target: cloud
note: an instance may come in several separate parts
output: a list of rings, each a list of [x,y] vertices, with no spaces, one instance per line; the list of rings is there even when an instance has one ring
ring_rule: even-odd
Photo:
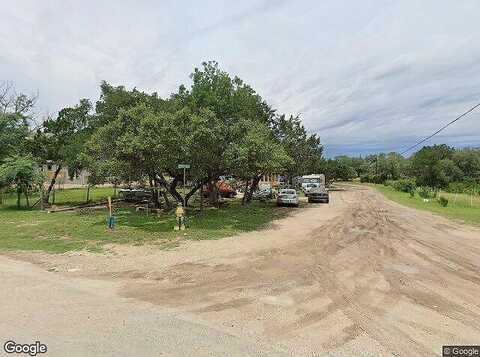
[[[215,59],[227,71],[244,79],[280,112],[300,114],[309,130],[320,134],[328,155],[351,154],[402,149],[434,131],[480,100],[480,25],[477,20],[480,4],[477,0],[449,1],[424,0],[386,1],[381,0],[347,1],[255,1],[232,2],[222,0],[198,2],[182,1],[56,1],[19,0],[4,8],[0,25],[0,79],[13,81],[21,90],[40,93],[39,110],[53,112],[84,97],[97,99],[100,80],[156,92],[166,97],[181,84],[189,82],[188,74],[204,60]],[[472,113],[442,133],[436,140],[460,146],[480,144],[480,114]]]

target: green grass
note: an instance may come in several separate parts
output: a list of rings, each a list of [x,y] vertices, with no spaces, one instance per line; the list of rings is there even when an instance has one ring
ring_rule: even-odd
[[[188,229],[184,231],[174,231],[175,218],[174,213],[166,213],[159,216],[136,211],[132,208],[119,208],[115,210],[116,226],[114,231],[109,231],[106,227],[107,210],[84,209],[80,211],[48,213],[37,210],[18,209],[10,203],[0,206],[0,250],[40,250],[52,253],[60,253],[73,250],[101,251],[104,244],[111,243],[143,244],[147,243],[156,244],[161,248],[169,248],[177,245],[179,240],[187,239],[192,240],[217,239],[263,228],[273,220],[284,216],[288,210],[276,208],[273,202],[262,203],[254,202],[249,206],[242,206],[238,200],[233,200],[226,206],[219,209],[189,210],[187,219]],[[74,189],[69,192],[58,193],[59,202],[72,203],[72,197],[76,197],[82,203],[82,191]],[[108,194],[108,189],[95,189],[98,198]]]
[[[409,193],[400,192],[395,190],[391,187],[382,185],[368,185],[374,187],[386,197],[391,200],[409,207],[436,213],[449,218],[461,220],[467,223],[472,224],[480,225],[480,197],[474,197],[472,201],[470,195],[458,194],[455,201],[455,194],[441,192],[440,196],[448,198],[449,202],[447,207],[442,207],[436,199],[430,199],[429,202],[424,202],[422,198],[418,196],[418,193],[412,198]],[[472,206],[469,205],[471,201]]]
[[[52,193],[50,197],[50,202],[53,202],[53,195],[55,199],[54,204],[58,206],[81,204],[86,202],[86,198],[87,192],[86,188],[74,188],[70,189],[65,189],[55,190],[55,194]],[[100,201],[105,199],[109,196],[114,196],[114,187],[92,187],[90,190],[90,200],[95,201]],[[4,194],[3,201],[4,206],[17,206],[17,197],[16,193],[11,193],[9,194]],[[30,204],[34,204],[40,197],[38,193],[29,196]],[[21,195],[21,205],[26,206],[25,196]]]

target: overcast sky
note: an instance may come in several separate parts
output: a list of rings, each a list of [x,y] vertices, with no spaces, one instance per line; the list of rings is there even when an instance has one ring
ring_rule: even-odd
[[[345,153],[355,155],[378,151],[400,150],[434,131],[480,101],[480,0],[376,0],[286,1],[282,0],[234,1],[86,1],[15,0],[2,7],[0,26],[0,79],[14,82],[18,89],[28,92],[39,92],[40,97],[37,111],[41,114],[54,113],[64,106],[73,105],[82,97],[97,100],[100,81],[157,92],[166,97],[181,84],[190,84],[188,74],[204,60],[217,60],[223,69],[244,79],[279,112],[300,114],[309,131],[318,132],[329,156]],[[480,110],[450,127],[434,140],[457,146],[480,145]]]

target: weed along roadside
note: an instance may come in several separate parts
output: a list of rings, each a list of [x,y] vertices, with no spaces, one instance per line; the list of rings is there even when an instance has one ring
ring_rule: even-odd
[[[427,194],[419,190],[408,192],[399,191],[392,187],[379,184],[369,184],[368,186],[373,187],[380,192],[386,197],[391,200],[409,207],[432,212],[449,218],[461,220],[470,224],[480,225],[480,197],[476,197],[472,195],[454,193],[438,192],[435,198],[433,193]]]

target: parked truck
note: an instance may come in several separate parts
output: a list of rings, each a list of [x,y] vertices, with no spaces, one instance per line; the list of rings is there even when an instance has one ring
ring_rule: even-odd
[[[301,186],[303,191],[307,197],[309,203],[329,203],[329,193],[326,187],[325,182],[325,174],[312,174],[308,175],[302,176]]]
[[[312,174],[310,175],[305,175],[301,177],[301,188],[305,195],[308,196],[309,191],[315,188],[325,188],[325,175],[323,174]]]

